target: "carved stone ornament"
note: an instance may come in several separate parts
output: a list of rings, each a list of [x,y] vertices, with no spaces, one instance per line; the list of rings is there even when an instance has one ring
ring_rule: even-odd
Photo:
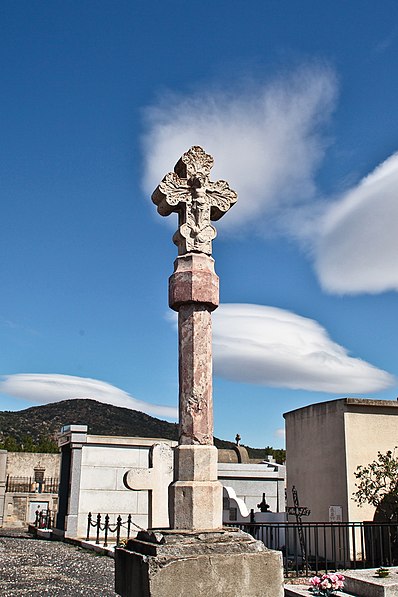
[[[210,171],[214,162],[213,157],[207,153],[200,146],[194,146],[185,153],[176,164],[173,172],[167,174],[152,195],[152,199],[155,204],[160,215],[166,216],[174,212],[179,214],[179,228],[172,239],[178,247],[179,255],[191,252],[199,252],[211,255],[212,251],[212,241],[216,236],[216,230],[211,222],[219,219],[237,202],[237,193],[231,189],[226,181],[221,180],[214,182],[209,180]]]

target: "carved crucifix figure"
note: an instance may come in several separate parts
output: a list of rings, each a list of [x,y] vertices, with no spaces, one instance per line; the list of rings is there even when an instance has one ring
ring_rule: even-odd
[[[237,193],[230,189],[228,183],[222,180],[214,182],[209,180],[210,171],[214,162],[212,156],[206,154],[200,146],[194,146],[182,156],[176,165],[173,172],[167,174],[152,195],[153,202],[157,205],[159,214],[165,216],[177,211],[179,218],[179,228],[172,239],[178,247],[179,256],[189,252],[202,252],[211,256],[212,250],[212,241],[216,236],[216,230],[211,222],[221,218],[237,200]]]

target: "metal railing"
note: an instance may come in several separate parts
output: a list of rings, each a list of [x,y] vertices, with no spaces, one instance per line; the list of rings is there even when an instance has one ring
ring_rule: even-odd
[[[15,493],[58,493],[59,483],[59,479],[51,477],[38,481],[33,477],[21,477],[8,475],[6,481],[6,492]]]
[[[121,515],[117,516],[116,520],[112,524],[109,514],[103,515],[99,513],[96,516],[89,512],[88,517],[86,541],[94,540],[91,537],[91,528],[96,528],[95,538],[95,542],[98,546],[101,542],[104,547],[107,547],[109,542],[109,535],[115,535],[113,543],[119,546],[122,540],[128,540],[135,529],[141,530],[143,529],[133,522],[131,513],[127,516],[127,520],[123,522]]]
[[[55,512],[48,510],[40,510],[42,511],[37,510],[35,513],[35,519],[34,526],[39,529],[52,529],[54,526],[55,516]]]
[[[350,568],[372,568],[382,566],[392,566],[398,564],[398,523],[349,522],[341,523],[326,523],[306,522],[299,525],[295,523],[269,523],[232,524],[228,525],[238,527],[264,542],[266,547],[282,551],[284,561],[285,573],[288,577],[293,574],[299,576],[311,573],[327,572]],[[301,532],[303,541],[299,541]]]

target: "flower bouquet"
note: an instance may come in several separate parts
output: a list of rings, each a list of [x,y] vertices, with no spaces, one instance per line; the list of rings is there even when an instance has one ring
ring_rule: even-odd
[[[335,594],[337,590],[343,589],[344,585],[344,575],[335,573],[337,574],[325,574],[320,577],[316,576],[310,579],[310,590],[312,594],[318,596],[327,597],[331,596]]]

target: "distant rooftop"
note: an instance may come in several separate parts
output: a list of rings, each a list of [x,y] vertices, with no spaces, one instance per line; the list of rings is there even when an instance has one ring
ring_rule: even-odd
[[[360,408],[362,407],[367,408],[372,407],[379,408],[398,409],[398,399],[386,400],[378,400],[371,398],[365,398],[347,397],[338,399],[315,403],[289,411],[283,414],[284,417],[296,413],[310,409],[323,410],[328,407],[343,405],[349,407],[351,406]]]

